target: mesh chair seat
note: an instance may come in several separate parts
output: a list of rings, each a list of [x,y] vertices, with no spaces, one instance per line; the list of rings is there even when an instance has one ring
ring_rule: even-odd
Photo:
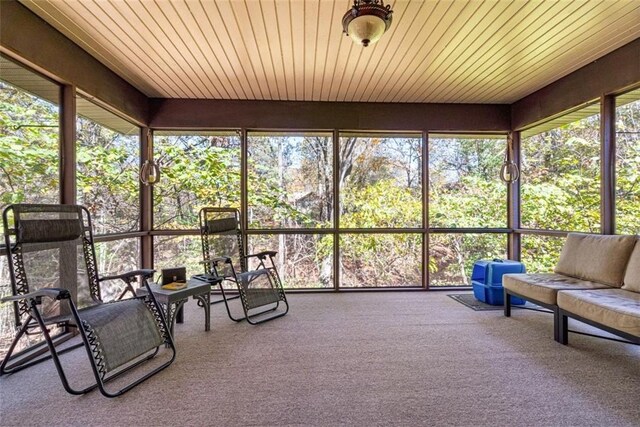
[[[270,304],[277,303],[281,298],[278,288],[273,285],[269,270],[263,269],[237,274],[238,282],[244,291],[247,306],[251,309],[263,306]]]
[[[86,309],[79,312],[79,316],[84,328],[90,339],[93,337],[97,346],[96,351],[104,361],[105,372],[109,372],[162,345],[165,341],[158,331],[154,326],[156,321],[153,315],[143,300],[134,299],[115,303],[100,304]]]

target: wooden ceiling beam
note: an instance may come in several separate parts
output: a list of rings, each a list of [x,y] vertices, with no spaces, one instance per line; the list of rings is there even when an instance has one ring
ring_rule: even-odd
[[[510,105],[487,104],[363,103],[296,101],[255,101],[176,99],[151,99],[150,105],[151,119],[150,126],[154,128],[223,128],[323,130],[338,129],[345,130],[432,131],[460,131],[505,132],[510,129]]]

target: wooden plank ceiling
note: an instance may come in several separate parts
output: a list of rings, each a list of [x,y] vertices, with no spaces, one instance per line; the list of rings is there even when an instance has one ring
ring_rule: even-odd
[[[349,0],[21,0],[25,5],[148,96],[153,97],[184,98],[388,102],[505,103],[512,103],[640,36],[640,0],[459,0],[437,1],[398,0],[389,2],[394,10],[392,27],[377,44],[366,48],[356,45],[342,33],[341,18],[351,5]]]

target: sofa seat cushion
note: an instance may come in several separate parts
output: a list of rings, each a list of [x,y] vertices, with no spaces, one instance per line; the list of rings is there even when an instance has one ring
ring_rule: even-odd
[[[619,289],[604,289],[600,290],[564,291],[558,292],[558,306],[562,309],[581,317],[632,335],[640,338],[640,294]]]
[[[554,270],[555,273],[561,274],[585,280],[598,282],[617,287],[622,287],[626,267],[637,240],[636,236],[628,235],[599,235],[576,233],[570,233],[567,237],[558,262]]]
[[[503,276],[503,287],[520,295],[526,298],[530,298],[540,302],[552,305],[556,305],[557,292],[561,290],[602,289],[609,289],[610,287],[599,283],[588,281],[553,273],[542,273],[538,274],[507,274]]]

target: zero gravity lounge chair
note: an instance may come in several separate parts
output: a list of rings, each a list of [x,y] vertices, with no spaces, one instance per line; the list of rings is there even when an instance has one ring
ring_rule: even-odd
[[[116,276],[99,278],[89,212],[84,207],[75,205],[39,205],[20,204],[8,206],[3,213],[4,231],[13,296],[2,299],[14,303],[17,334],[0,366],[0,375],[14,372],[52,358],[66,392],[73,394],[83,394],[97,388],[107,397],[114,397],[124,393],[165,368],[175,360],[175,347],[163,314],[148,286],[147,279],[152,276],[154,270],[139,270]],[[77,389],[70,385],[59,355],[65,352],[83,346],[86,350],[95,379],[89,386]],[[121,279],[135,296],[131,283],[139,276],[148,291],[145,296],[122,299],[123,295],[111,302],[102,302],[102,284],[108,280]],[[130,382],[114,392],[107,390],[106,383],[129,370],[148,361],[146,372],[137,374],[130,373],[121,380]],[[29,335],[41,335],[45,341],[13,355],[17,343]],[[49,332],[55,328],[62,331],[53,335]],[[70,341],[63,345],[64,339],[72,337]]]
[[[242,231],[238,210],[233,208],[220,208],[206,207],[200,210],[199,216],[205,276],[210,275],[222,277],[236,285],[244,316],[239,318],[232,315],[228,302],[235,297],[229,298],[225,292],[224,282],[220,282],[220,291],[229,316],[232,320],[237,321],[247,320],[251,324],[257,324],[283,316],[287,313],[289,308],[285,293],[273,258],[278,253],[274,251],[265,251],[254,254],[245,254]],[[250,269],[250,261],[255,263],[255,269]]]

